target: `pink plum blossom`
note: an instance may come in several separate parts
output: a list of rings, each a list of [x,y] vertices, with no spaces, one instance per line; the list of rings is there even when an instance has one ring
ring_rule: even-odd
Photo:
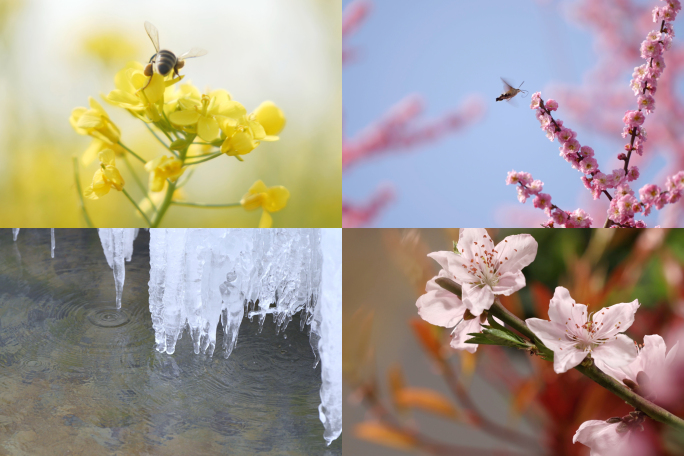
[[[638,102],[640,109],[644,109],[645,112],[649,114],[653,112],[654,108],[654,98],[650,95],[640,95],[638,98]]]
[[[568,219],[566,223],[566,228],[589,228],[593,222],[593,219],[582,209],[578,208],[570,214]]]
[[[549,98],[545,104],[546,109],[549,111],[554,111],[558,109],[558,103],[557,101]]]
[[[538,193],[533,202],[534,207],[544,210],[550,216],[551,202],[551,196],[545,193]]]
[[[644,114],[638,110],[633,111],[627,111],[623,119],[623,122],[630,127],[637,127],[642,125],[645,120]]]
[[[449,251],[432,252],[428,256],[437,261],[462,288],[462,300],[466,307],[473,315],[478,316],[485,310],[489,309],[493,303],[496,295],[508,296],[526,286],[525,278],[521,270],[533,261],[537,252],[537,242],[531,235],[525,234],[509,236],[495,246],[485,229],[464,229],[460,232],[457,247],[459,254]]]
[[[540,105],[541,96],[540,92],[535,92],[531,97],[531,103],[530,108],[533,109],[538,108]]]
[[[580,161],[579,166],[581,171],[585,174],[591,174],[598,169],[598,165],[597,160],[592,157],[586,157]]]
[[[634,320],[634,315],[639,305],[638,300],[628,303],[622,303],[601,309],[589,318],[587,306],[583,304],[577,304],[571,297],[568,290],[563,287],[557,287],[550,303],[549,312],[550,321],[532,318],[526,320],[526,324],[547,347],[554,352],[554,369],[556,373],[563,373],[578,365],[590,354],[596,365],[602,370],[607,365],[618,367],[631,363],[636,358],[637,352],[632,340],[621,332],[630,327]]]

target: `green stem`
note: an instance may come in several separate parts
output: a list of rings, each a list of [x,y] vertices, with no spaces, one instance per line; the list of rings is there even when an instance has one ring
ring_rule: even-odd
[[[83,193],[80,181],[80,177],[78,161],[78,157],[74,156],[73,159],[74,177],[81,208],[84,218],[88,227],[92,229],[93,225],[89,216],[86,209],[83,197]]]
[[[172,204],[179,206],[197,207],[204,208],[226,208],[241,207],[240,203],[219,204],[201,203],[186,202],[178,201],[173,201],[172,199]]]
[[[146,161],[137,154],[123,144],[119,141],[118,144],[125,149],[130,153],[136,158],[144,164],[147,163]]]
[[[147,128],[152,134],[163,146],[177,157],[178,157],[178,154],[173,150],[159,137],[149,125],[147,122],[143,122]],[[172,138],[168,137],[168,135],[166,136],[173,142]]]
[[[122,191],[125,195],[147,222],[148,226],[151,226],[151,223],[146,214],[142,211],[138,205],[132,198],[125,189],[122,188]]]
[[[133,176],[137,184],[142,192],[150,203],[156,213],[157,208],[149,196],[149,194],[140,180],[137,174],[128,160],[126,156],[124,156],[124,160],[129,170]]]
[[[213,154],[212,154],[201,160],[193,161],[194,162],[185,163],[184,166],[190,166],[198,164],[204,162],[212,160],[223,154],[222,152],[217,152]]]
[[[579,365],[574,368],[592,380],[613,393],[622,399],[630,405],[643,412],[654,420],[667,424],[681,431],[684,430],[684,421],[663,408],[637,394],[614,379],[601,371],[593,364],[587,366]],[[502,306],[498,299],[497,299],[490,309],[490,313],[498,318],[527,337],[536,344],[540,351],[548,351],[549,349],[535,337],[534,333],[527,327],[523,321]]]
[[[151,227],[154,228],[158,227],[163,217],[171,204],[173,193],[176,187],[176,184],[172,182],[173,183],[169,183],[165,197],[161,205],[152,222]]]
[[[176,183],[169,181],[166,193],[164,199],[151,224],[151,227],[158,227],[161,222],[163,217],[170,206],[172,201],[173,194],[176,188]],[[179,157],[182,163],[185,161],[186,155],[190,145],[196,136],[195,134],[190,134],[186,137],[188,144],[185,149],[182,150]]]

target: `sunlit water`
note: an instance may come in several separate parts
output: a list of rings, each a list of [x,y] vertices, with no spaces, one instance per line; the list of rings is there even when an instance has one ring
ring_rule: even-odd
[[[127,263],[122,310],[115,309],[114,281],[95,230],[56,230],[55,259],[50,258],[50,230],[22,229],[17,242],[13,243],[11,230],[0,230],[0,454],[23,455],[50,454],[124,455],[135,454],[166,455],[240,454],[297,455],[342,455],[341,438],[326,447],[318,414],[320,379],[320,366],[313,370],[314,357],[305,331],[300,333],[298,317],[277,337],[270,317],[259,335],[257,322],[243,321],[236,348],[227,361],[218,347],[214,358],[194,354],[188,333],[179,341],[174,356],[154,351],[154,337],[148,305],[149,255],[149,234],[141,230],[131,262]],[[222,347],[220,330],[216,346]]]

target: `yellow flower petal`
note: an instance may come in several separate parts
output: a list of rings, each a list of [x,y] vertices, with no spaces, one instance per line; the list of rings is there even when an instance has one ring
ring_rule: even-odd
[[[227,153],[230,155],[241,155],[248,154],[258,146],[258,141],[254,141],[251,136],[243,131],[237,131],[230,140],[230,148],[231,150]]]
[[[101,139],[94,138],[91,142],[89,146],[84,152],[82,158],[82,162],[84,166],[88,166],[97,158],[100,151],[104,148],[105,144]]]
[[[147,87],[143,91],[147,99],[151,103],[156,103],[161,100],[164,94],[165,86],[163,77],[157,73],[152,74],[152,79]],[[144,83],[147,84],[147,82]]]
[[[284,114],[272,101],[264,101],[254,112],[255,118],[264,128],[267,135],[276,135],[284,128],[286,121]]]
[[[172,123],[183,126],[187,126],[194,125],[199,121],[200,115],[197,111],[191,110],[193,111],[188,110],[184,111],[177,111],[171,114],[169,118]]]
[[[109,117],[104,109],[93,97],[89,97],[89,102],[91,109],[95,110],[96,111],[101,115],[105,117]]]
[[[265,197],[265,193],[250,194],[248,193],[241,199],[240,203],[244,209],[249,211],[254,210],[260,208],[263,204]]]
[[[113,150],[108,148],[101,151],[100,151],[98,155],[99,159],[103,164],[108,165],[114,166],[115,164],[115,154]]]
[[[263,139],[266,135],[265,131],[262,125],[255,121],[251,120],[247,122],[252,133],[254,139],[259,140]]]
[[[273,223],[273,220],[271,215],[265,210],[264,210],[260,219],[258,228],[271,228]]]
[[[271,212],[275,212],[280,210],[285,207],[290,196],[289,191],[285,187],[281,186],[275,186],[269,188],[266,192],[267,197],[266,198],[263,206],[264,210]]]
[[[242,104],[238,102],[234,101],[226,101],[221,104],[218,109],[219,114],[225,116],[231,117],[235,119],[239,119],[241,117],[246,115],[246,110]]]
[[[97,112],[92,110],[88,110],[81,115],[76,124],[78,128],[86,129],[90,129],[99,128],[103,126],[102,118]]]
[[[211,142],[216,139],[219,135],[219,129],[218,122],[214,118],[210,117],[201,116],[197,123],[197,133],[203,140],[207,142]]]
[[[262,193],[266,191],[267,187],[263,181],[259,179],[249,188],[248,193],[249,194],[253,194]]]

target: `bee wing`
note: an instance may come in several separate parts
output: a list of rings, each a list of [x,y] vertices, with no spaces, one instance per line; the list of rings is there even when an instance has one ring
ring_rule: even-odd
[[[154,25],[147,21],[144,22],[145,29],[155,48],[156,52],[159,52],[159,36],[157,28]]]
[[[501,77],[500,79],[502,80],[504,87],[504,93],[511,89],[513,86],[503,78]]]
[[[192,49],[178,56],[178,59],[185,59],[199,57],[207,54],[207,51],[203,49],[199,48],[192,48]]]

